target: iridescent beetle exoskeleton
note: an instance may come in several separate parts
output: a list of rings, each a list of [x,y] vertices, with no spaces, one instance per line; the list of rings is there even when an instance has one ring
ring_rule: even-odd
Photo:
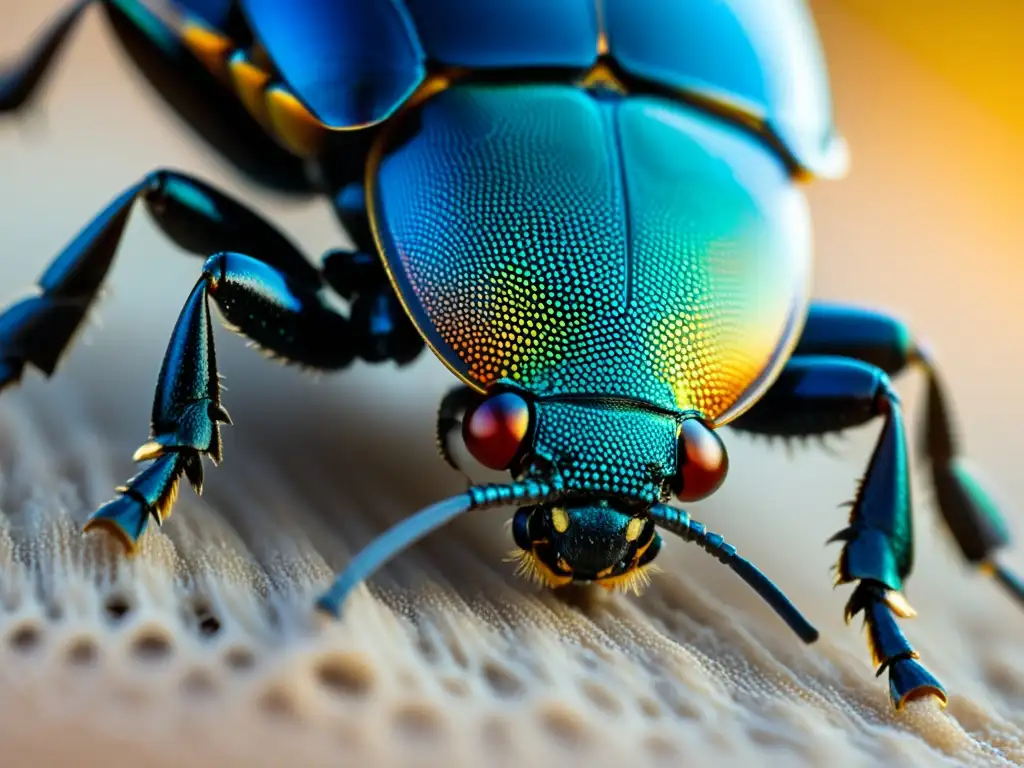
[[[358,248],[327,253],[319,268],[260,216],[190,175],[161,168],[124,191],[73,240],[40,278],[37,292],[0,314],[0,384],[14,384],[27,364],[50,376],[97,294],[136,200],[181,247],[208,260],[176,323],[157,385],[149,439],[135,455],[149,464],[86,522],[134,549],[150,518],[165,521],[182,475],[201,490],[204,455],[221,460],[220,424],[230,421],[221,403],[208,304],[211,297],[228,324],[272,355],[319,370],[343,369],[355,360],[410,362],[427,346],[461,381],[442,402],[437,425],[443,457],[454,465],[448,439],[459,427],[468,450],[485,466],[511,472],[509,484],[476,486],[405,519],[356,556],[317,605],[335,615],[352,588],[417,540],[470,510],[517,505],[512,530],[524,571],[554,587],[575,582],[636,589],[662,546],[661,530],[701,545],[753,586],[806,643],[818,634],[776,586],[721,538],[666,502],[700,500],[719,488],[729,467],[721,427],[786,437],[825,434],[880,418],[884,425],[843,531],[837,582],[856,582],[846,615],[864,614],[878,671],[888,669],[892,702],[944,694],[894,620],[914,615],[901,591],[914,555],[904,414],[888,377],[916,365],[929,379],[924,447],[940,511],[964,556],[1024,600],[1024,587],[994,559],[1009,535],[991,501],[962,463],[937,372],[905,325],[885,315],[810,299],[812,244],[803,182],[844,173],[847,151],[834,128],[826,71],[809,13],[799,0],[158,0],[98,0],[135,63],[193,129],[254,183],[299,196],[327,195]],[[87,2],[79,2],[0,77],[0,110],[26,105]],[[349,302],[344,315],[324,300],[331,290]]]

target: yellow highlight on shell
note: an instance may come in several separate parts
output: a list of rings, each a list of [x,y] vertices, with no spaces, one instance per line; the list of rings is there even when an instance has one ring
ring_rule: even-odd
[[[182,41],[196,57],[210,72],[223,81],[228,81],[229,75],[226,61],[229,54],[235,46],[231,39],[204,25],[191,19],[183,23],[180,33]]]
[[[273,132],[273,127],[265,95],[265,91],[270,80],[270,75],[243,56],[233,56],[229,63],[230,73],[234,87],[240,99],[247,110],[266,130]]]
[[[300,157],[313,157],[321,150],[326,139],[328,129],[307,110],[293,93],[280,86],[273,86],[266,91],[266,101],[268,113],[276,136],[293,152]]]

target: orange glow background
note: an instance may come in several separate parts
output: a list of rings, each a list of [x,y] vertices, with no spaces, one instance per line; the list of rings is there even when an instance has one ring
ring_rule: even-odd
[[[1005,561],[1024,574],[1024,329],[1024,3],[1019,0],[811,0],[831,74],[837,125],[851,146],[852,170],[844,180],[814,182],[808,189],[816,229],[816,296],[887,309],[905,318],[930,345],[948,387],[969,456],[995,488],[1019,542]],[[22,294],[70,237],[123,188],[154,167],[170,166],[198,174],[263,211],[313,255],[346,244],[323,201],[296,203],[251,188],[190,135],[131,67],[97,14],[91,10],[31,114],[0,125],[0,300]],[[259,423],[265,418],[290,434],[281,444],[305,448],[314,436],[294,426],[287,408],[324,409],[326,423],[353,428],[351,439],[328,435],[322,444],[348,446],[347,459],[369,461],[365,476],[402,491],[402,505],[411,509],[464,487],[434,454],[432,417],[440,396],[455,380],[429,353],[409,369],[361,366],[311,386],[293,370],[269,364],[225,332],[217,332],[218,360],[231,388],[224,399],[236,423],[227,432],[225,465],[207,473],[206,501],[215,506],[222,491],[255,471],[244,457],[283,450]],[[854,432],[834,456],[806,449],[788,455],[729,435],[731,476],[720,494],[693,510],[775,578],[835,645],[857,657],[869,676],[867,651],[858,625],[846,627],[841,616],[847,592],[833,592],[828,571],[839,551],[823,542],[846,523],[839,503],[850,498],[869,455],[877,425]],[[79,402],[109,426],[110,471],[126,479],[135,469],[128,458],[146,436],[152,389],[173,321],[198,274],[199,261],[177,253],[142,215],[134,215],[101,314],[103,329],[91,328],[52,383],[26,376],[25,403],[61,398]],[[963,568],[938,521],[922,477],[915,476],[917,562],[906,593],[920,615],[903,626],[931,669],[955,693],[989,703],[1015,722],[1017,743],[1024,743],[1024,613],[987,581]],[[765,611],[720,565],[676,548],[658,564],[700,580],[723,604]],[[61,0],[1,0],[0,53],[23,49],[29,34],[66,3]],[[906,399],[912,436],[920,423],[920,381],[915,375],[897,382]],[[363,458],[359,439],[397,433],[393,455]],[[953,700],[949,711],[985,731],[984,718]],[[500,519],[492,522],[496,560],[509,544]],[[89,504],[111,498],[111,487],[83,489]],[[335,455],[324,449],[311,460],[313,468],[331,464]],[[439,537],[432,546],[442,554],[447,541]]]
[[[1018,326],[1024,321],[1024,133],[1021,30],[1024,7],[1013,0],[898,0],[814,0],[811,4],[827,56],[838,125],[852,147],[852,170],[845,180],[814,182],[808,189],[816,228],[816,295],[888,309],[906,318],[931,344],[950,388],[970,454],[1003,493],[1011,523],[1024,535],[1024,478],[1018,458],[1024,421],[1024,343]],[[0,230],[4,233],[0,280],[7,295],[18,295],[34,281],[48,258],[117,192],[147,170],[164,165],[197,172],[267,213],[313,255],[345,243],[322,201],[298,204],[249,187],[192,137],[130,66],[96,12],[89,12],[31,114],[0,126]],[[123,425],[123,472],[133,470],[127,457],[144,436],[153,384],[173,321],[199,265],[165,243],[144,215],[136,215],[123,245],[101,318],[105,332],[93,329],[66,362],[64,376],[98,385],[103,396],[118,394]],[[736,447],[731,483],[709,504],[725,532],[744,531],[744,508],[768,494],[789,494],[798,478],[809,495],[792,512],[803,516],[791,546],[809,546],[806,564],[765,549],[766,569],[774,556],[822,599],[834,602],[837,631],[841,604],[823,575],[835,554],[821,544],[842,523],[833,505],[844,498],[867,457],[871,438],[858,438],[840,462],[827,463],[812,456],[793,462]],[[438,362],[425,353],[410,372],[397,377],[390,368],[359,367],[328,383],[344,399],[361,392],[401,394],[404,411],[383,409],[381,429],[394,425],[430,446],[432,410],[451,379]],[[246,419],[238,419],[239,400],[261,407],[277,386],[304,392],[292,373],[268,365],[221,333],[218,353],[234,385],[228,398],[235,420],[228,449],[246,440]],[[0,51],[20,50],[31,32],[65,4],[61,0],[5,1]],[[917,576],[909,588],[919,612],[940,611],[951,589],[1004,610],[991,586],[963,577],[930,592],[928,578]],[[941,536],[923,491],[918,493],[919,573],[959,567],[950,553],[934,544]],[[900,382],[914,418],[920,381]],[[107,379],[105,365],[131,360],[118,380]],[[1010,558],[1024,570],[1024,546]],[[792,505],[772,503],[776,515]],[[757,555],[757,535],[746,545]],[[431,474],[444,477],[440,463]]]

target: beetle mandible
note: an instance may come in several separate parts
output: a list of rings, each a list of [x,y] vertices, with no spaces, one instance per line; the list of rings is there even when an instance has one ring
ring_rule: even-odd
[[[253,182],[299,196],[326,195],[358,248],[327,253],[318,269],[282,234],[250,209],[189,174],[158,169],[124,191],[68,244],[41,276],[37,291],[0,314],[0,387],[15,384],[27,364],[51,376],[105,279],[134,201],[141,201],[168,237],[207,260],[175,326],[157,383],[149,439],[134,456],[149,463],[85,524],[115,536],[131,553],[150,520],[167,519],[182,475],[201,492],[204,456],[221,459],[220,423],[231,423],[220,397],[208,299],[230,325],[272,355],[326,372],[364,361],[408,363],[427,345],[461,382],[441,403],[437,426],[442,456],[457,469],[447,442],[460,423],[467,448],[484,465],[511,473],[508,484],[476,486],[405,519],[357,554],[317,606],[335,616],[352,588],[412,543],[469,510],[516,505],[512,529],[524,571],[552,587],[577,582],[636,589],[662,545],[660,529],[702,546],[750,584],[807,643],[818,634],[775,585],[725,541],[667,502],[700,500],[718,489],[729,467],[721,427],[786,437],[826,434],[879,419],[885,422],[844,529],[836,582],[857,582],[845,615],[864,614],[878,672],[888,669],[893,705],[922,696],[947,697],[896,624],[914,613],[901,592],[914,560],[907,450],[902,406],[888,378],[916,366],[929,380],[924,446],[939,510],[964,556],[1024,601],[1024,586],[994,558],[1010,537],[992,502],[963,463],[936,368],[904,323],[880,313],[810,300],[812,238],[802,183],[846,171],[846,147],[834,127],[827,75],[812,19],[800,0],[519,0],[515,3],[477,0],[97,0],[137,66],[194,130]],[[90,0],[81,0],[55,21],[0,78],[0,111],[26,105]],[[336,312],[323,299],[331,289],[349,302],[349,313]]]

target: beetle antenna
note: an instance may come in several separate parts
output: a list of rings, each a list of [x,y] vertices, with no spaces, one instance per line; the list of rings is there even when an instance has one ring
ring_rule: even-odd
[[[650,513],[658,526],[675,534],[687,541],[696,543],[729,567],[757,592],[802,640],[808,644],[815,642],[819,636],[817,629],[806,619],[784,593],[752,563],[739,555],[734,547],[726,542],[721,535],[707,531],[704,525],[691,519],[686,511],[663,504],[655,504]]]
[[[994,577],[1000,583],[1019,601],[1024,602],[1024,579],[1014,573],[999,563],[992,563],[988,567]]]
[[[473,486],[463,493],[437,502],[402,520],[379,536],[354,556],[345,569],[336,578],[330,589],[317,600],[316,607],[338,619],[341,606],[352,590],[393,558],[427,535],[469,511],[513,504],[540,503],[551,499],[561,492],[561,479],[557,478],[550,483],[530,480],[507,484]]]

